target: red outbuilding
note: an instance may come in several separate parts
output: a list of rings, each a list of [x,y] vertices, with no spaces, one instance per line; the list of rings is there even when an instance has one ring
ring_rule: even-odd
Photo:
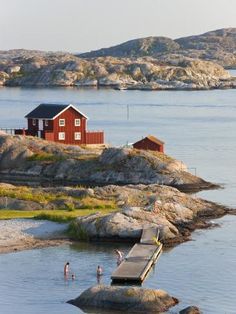
[[[59,142],[65,144],[81,145],[84,144],[104,144],[104,131],[87,131],[87,123],[88,117],[71,104],[41,104],[25,116],[28,121],[28,129],[22,131],[27,135],[36,136],[45,140]]]
[[[148,135],[148,136],[137,142],[133,144],[133,147],[136,149],[148,150],[157,151],[163,153],[164,153],[164,142],[151,135]]]

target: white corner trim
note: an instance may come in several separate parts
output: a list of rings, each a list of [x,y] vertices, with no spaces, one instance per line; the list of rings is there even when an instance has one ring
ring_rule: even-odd
[[[89,119],[89,118],[75,107],[73,106],[75,105],[69,104],[66,108],[61,111],[55,116],[51,119],[53,120],[55,119],[62,114],[64,112],[70,108],[72,108],[77,112],[81,114],[81,115],[87,119]]]

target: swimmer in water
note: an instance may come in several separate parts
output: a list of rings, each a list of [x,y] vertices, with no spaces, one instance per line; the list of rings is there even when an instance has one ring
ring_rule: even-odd
[[[69,267],[70,263],[68,261],[64,266],[64,276],[68,276],[69,272]]]

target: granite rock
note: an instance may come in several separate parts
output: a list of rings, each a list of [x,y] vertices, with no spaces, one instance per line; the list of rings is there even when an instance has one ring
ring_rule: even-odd
[[[95,309],[99,310],[120,311],[132,313],[159,313],[167,311],[171,307],[177,304],[178,302],[177,298],[172,297],[166,292],[162,290],[147,289],[143,288],[135,287],[129,287],[109,286],[100,285],[89,288],[85,291],[77,298],[73,300],[67,302],[87,311]]]

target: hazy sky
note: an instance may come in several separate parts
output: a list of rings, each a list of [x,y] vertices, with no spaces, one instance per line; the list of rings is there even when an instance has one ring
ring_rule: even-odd
[[[236,27],[236,0],[0,0],[0,50],[4,50],[17,48],[80,52],[94,50],[103,47],[108,47],[131,39],[149,36],[165,36],[176,38],[188,35],[197,34],[216,29],[227,27]]]

